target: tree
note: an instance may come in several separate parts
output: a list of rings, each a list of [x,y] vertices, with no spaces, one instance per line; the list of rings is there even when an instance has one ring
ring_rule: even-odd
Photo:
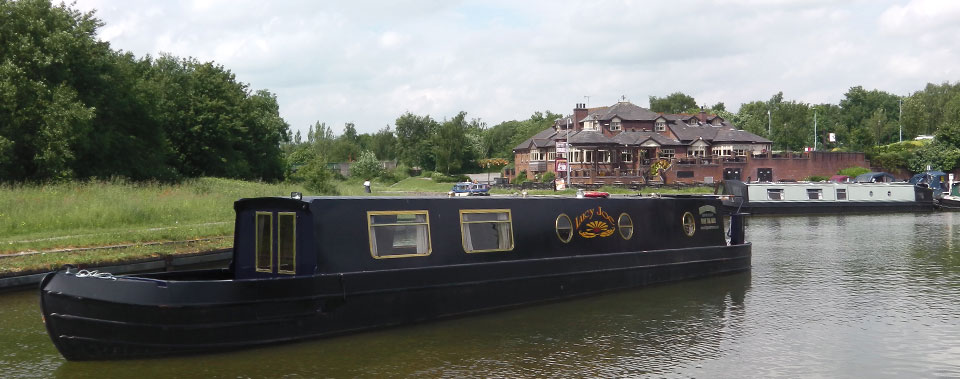
[[[663,98],[652,96],[649,97],[650,109],[655,112],[668,113],[672,114],[688,112],[694,112],[698,111],[698,107],[694,98],[680,92],[675,92]]]
[[[412,167],[419,167],[426,170],[431,170],[435,167],[433,151],[434,134],[439,124],[428,116],[418,116],[408,112],[399,117],[395,123],[396,146],[397,156],[399,161]]]
[[[437,170],[446,174],[460,173],[461,168],[468,162],[474,159],[473,152],[470,148],[466,131],[468,126],[465,120],[466,112],[461,112],[452,119],[444,122],[440,125],[434,138],[433,149]]]
[[[364,150],[360,155],[356,162],[351,165],[350,170],[350,176],[356,178],[368,180],[381,176],[384,171],[379,161],[374,153],[369,150]]]

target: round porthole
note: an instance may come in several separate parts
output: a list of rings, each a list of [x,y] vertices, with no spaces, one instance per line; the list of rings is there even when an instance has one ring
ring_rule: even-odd
[[[633,234],[634,230],[631,217],[627,213],[622,213],[618,219],[618,224],[619,232],[623,239],[627,240],[631,239]]]
[[[872,197],[873,195],[873,191],[869,191],[869,196]]]
[[[565,214],[560,214],[557,218],[555,223],[556,233],[558,237],[562,242],[566,243],[570,242],[573,236],[573,229],[571,219]]]
[[[682,225],[684,233],[688,236],[692,237],[696,230],[696,226],[694,217],[692,213],[686,212],[682,217]]]
[[[888,197],[891,197],[892,196],[892,192],[890,191],[888,191],[887,194]]]

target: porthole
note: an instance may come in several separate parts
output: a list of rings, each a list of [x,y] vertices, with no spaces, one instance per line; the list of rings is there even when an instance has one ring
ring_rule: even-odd
[[[891,197],[892,196],[892,192],[890,191],[888,191],[887,194],[888,197]]]
[[[628,240],[632,238],[633,232],[634,230],[631,217],[627,213],[622,213],[618,219],[618,226],[620,234],[624,240]]]
[[[573,236],[573,228],[571,220],[566,214],[561,214],[557,217],[555,225],[556,229],[556,233],[558,237],[562,242],[566,243],[570,242]]]
[[[691,212],[686,212],[682,217],[682,227],[684,232],[687,236],[692,237],[696,230],[696,226],[694,217]]]
[[[873,195],[873,191],[869,191],[869,196],[872,197]]]

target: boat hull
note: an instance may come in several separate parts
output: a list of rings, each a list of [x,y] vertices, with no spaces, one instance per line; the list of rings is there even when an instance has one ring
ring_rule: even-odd
[[[783,202],[772,204],[747,203],[742,205],[735,201],[725,201],[723,208],[726,212],[740,212],[752,215],[791,215],[814,214],[855,214],[888,213],[930,212],[938,209],[933,202],[920,202],[916,201],[900,202],[832,202],[828,203],[822,202]]]
[[[138,358],[220,351],[348,333],[368,329],[431,320],[660,283],[748,270],[751,262],[751,244],[581,255],[470,264],[331,274],[278,279],[165,281],[140,278],[121,278],[117,280],[82,277],[63,271],[50,274],[41,282],[41,306],[47,329],[58,350],[69,360],[92,360]]]

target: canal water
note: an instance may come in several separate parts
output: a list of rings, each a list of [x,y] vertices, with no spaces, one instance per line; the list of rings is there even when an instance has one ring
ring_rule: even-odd
[[[845,378],[960,377],[960,213],[855,216],[753,217],[747,224],[748,239],[754,243],[752,271],[747,273],[697,280],[463,318],[288,345],[195,357],[109,362],[65,362],[45,335],[34,290],[0,295],[0,376],[7,378],[32,377],[96,378],[109,377],[163,378],[178,377],[634,377],[638,376],[719,378],[814,377]]]

